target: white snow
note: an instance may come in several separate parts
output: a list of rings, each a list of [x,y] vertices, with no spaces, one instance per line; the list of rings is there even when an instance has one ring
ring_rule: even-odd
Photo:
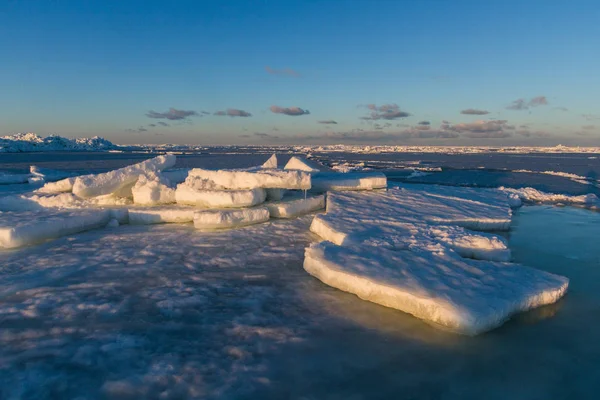
[[[175,188],[173,188],[170,180],[161,174],[149,173],[146,175],[140,175],[136,183],[131,189],[134,203],[142,205],[155,205],[175,203]]]
[[[555,302],[565,294],[568,286],[567,278],[523,266],[463,259],[451,253],[438,253],[403,251],[392,251],[385,249],[369,247],[344,247],[321,241],[306,249],[304,267],[306,271],[328,285],[354,294],[363,299],[405,312],[443,329],[467,335],[475,335],[502,325],[512,314]]]
[[[260,188],[245,190],[197,190],[184,183],[178,185],[175,194],[177,204],[191,205],[199,207],[214,208],[229,208],[250,207],[264,202],[266,198],[266,194],[265,190]]]
[[[276,218],[293,218],[319,210],[324,209],[325,207],[325,195],[316,195],[318,196],[313,196],[297,198],[292,197],[290,198],[284,198],[283,201],[265,203],[265,205],[269,211],[271,217]]]
[[[309,173],[302,171],[291,171],[271,169],[262,169],[254,171],[244,170],[210,170],[195,168],[190,171],[189,177],[196,177],[213,182],[215,186],[228,189],[253,189],[257,188],[274,189],[311,189],[311,177]]]
[[[383,173],[373,172],[351,172],[347,173],[317,173],[312,178],[312,191],[319,193],[329,191],[367,190],[386,188],[387,186],[387,178]]]
[[[161,170],[173,167],[176,161],[176,157],[171,154],[160,156],[130,166],[104,173],[90,175],[80,176],[75,179],[72,190],[75,195],[82,198],[86,198],[115,193],[119,193],[124,197],[128,197],[127,194],[131,194],[131,188],[140,176],[148,173],[161,171]]]
[[[294,156],[289,160],[284,167],[285,170],[297,170],[304,171],[312,173],[319,172],[322,166],[314,161],[307,159]]]
[[[204,230],[223,229],[235,228],[265,222],[269,220],[269,210],[265,207],[226,210],[207,210],[197,211],[194,215],[194,225],[196,229]]]
[[[112,218],[111,211],[106,209],[86,210],[45,210],[41,211],[17,212],[0,212],[0,247],[13,248],[24,246],[88,230],[106,226]]]
[[[137,207],[130,207],[128,210],[130,224],[139,225],[143,225],[167,223],[185,223],[192,222],[194,218],[194,213],[199,209],[192,207],[185,207],[173,205],[172,206],[156,207],[145,208]]]

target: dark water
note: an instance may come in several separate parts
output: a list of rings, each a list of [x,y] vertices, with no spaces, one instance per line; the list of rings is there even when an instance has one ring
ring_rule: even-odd
[[[600,295],[600,214],[578,208],[536,207],[523,207],[515,217],[509,241],[516,262],[570,277],[571,283],[567,296],[557,304],[519,315],[498,329],[473,338],[459,336],[438,331],[405,314],[362,301],[355,297],[335,290],[328,291],[329,297],[319,299],[322,311],[332,317],[315,327],[310,341],[293,347],[272,364],[276,373],[268,390],[255,395],[264,398],[353,399],[598,399],[600,394]]]

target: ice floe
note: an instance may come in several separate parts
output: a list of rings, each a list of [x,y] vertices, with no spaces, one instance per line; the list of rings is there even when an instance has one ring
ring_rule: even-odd
[[[264,202],[266,199],[266,193],[264,189],[259,188],[243,190],[199,190],[184,184],[179,184],[175,192],[175,196],[177,204],[191,205],[199,207],[212,208],[237,208],[254,206]]]
[[[311,189],[311,175],[305,171],[301,171],[270,169],[262,169],[253,171],[243,170],[211,170],[195,168],[190,171],[188,178],[195,177],[214,183],[215,187],[229,189],[253,189],[257,188],[272,189]]]
[[[567,278],[524,266],[463,259],[451,253],[398,251],[369,247],[345,247],[322,241],[306,249],[304,267],[306,271],[328,285],[356,295],[363,299],[405,312],[443,329],[467,335],[475,335],[499,326],[516,313],[555,302],[565,294],[568,286]]]

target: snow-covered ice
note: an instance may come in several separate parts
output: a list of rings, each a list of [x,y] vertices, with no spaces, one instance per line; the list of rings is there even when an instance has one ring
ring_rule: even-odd
[[[600,208],[600,199],[596,194],[591,193],[584,195],[573,195],[552,193],[548,193],[529,187],[516,189],[501,187],[500,190],[506,192],[508,195],[525,202],[538,203],[552,204],[575,205],[590,208]]]
[[[463,259],[451,253],[441,253],[397,251],[368,247],[341,247],[328,242],[313,244],[306,249],[304,267],[306,271],[328,285],[354,294],[363,299],[408,313],[444,329],[467,335],[475,335],[492,329],[502,324],[515,313],[555,302],[565,294],[569,282],[567,278],[523,266]]]
[[[199,207],[212,208],[232,208],[249,207],[257,205],[264,202],[266,198],[266,194],[265,190],[260,188],[244,190],[198,190],[191,187],[184,183],[178,185],[175,194],[177,204],[191,205]]]
[[[268,209],[272,218],[293,218],[316,211],[321,210],[325,208],[325,195],[315,195],[317,196],[300,197],[296,196],[284,197],[282,201],[265,203],[265,205]]]
[[[9,248],[15,248],[41,242],[42,241],[106,226],[113,216],[110,210],[104,209],[95,210],[48,210],[28,212],[0,212],[0,247]]]
[[[262,164],[262,168],[269,169],[276,169],[278,166],[278,162],[276,154],[273,154],[266,162]]]
[[[314,175],[312,179],[312,191],[317,192],[336,191],[367,190],[387,188],[387,178],[383,173],[377,172],[366,172],[332,173],[322,172]]]
[[[52,194],[70,192],[72,192],[73,188],[76,179],[75,177],[67,178],[53,182],[48,182],[44,184],[41,188],[37,189],[37,192],[41,193]]]
[[[196,229],[205,230],[224,229],[228,229],[246,226],[265,222],[269,220],[269,210],[265,207],[255,207],[253,208],[221,210],[204,210],[195,212],[193,221]]]
[[[80,176],[75,179],[72,189],[73,193],[79,197],[86,198],[115,193],[121,193],[126,195],[131,193],[131,189],[140,176],[152,172],[156,172],[173,167],[176,161],[176,157],[172,154],[168,154],[144,161],[140,163],[105,173]]]
[[[297,170],[309,172],[314,173],[321,171],[322,166],[315,162],[315,161],[304,158],[293,156],[289,160],[284,167],[285,170]]]
[[[0,153],[36,152],[57,151],[105,151],[115,149],[119,147],[105,139],[97,136],[92,138],[81,138],[71,139],[55,135],[44,137],[31,133],[18,134],[0,137]]]
[[[311,189],[311,175],[304,171],[281,170],[275,169],[262,169],[253,171],[245,170],[211,170],[195,168],[189,172],[189,177],[197,177],[214,183],[216,187],[231,189],[253,189],[257,188],[272,189]]]

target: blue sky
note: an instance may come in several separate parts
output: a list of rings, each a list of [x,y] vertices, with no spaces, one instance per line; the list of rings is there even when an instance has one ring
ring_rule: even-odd
[[[285,143],[369,143],[473,145],[600,145],[600,50],[600,4],[596,1],[513,0],[315,1],[157,1],[5,0],[0,7],[0,134],[30,131],[43,135],[84,136],[100,135],[118,143],[270,144]]]

